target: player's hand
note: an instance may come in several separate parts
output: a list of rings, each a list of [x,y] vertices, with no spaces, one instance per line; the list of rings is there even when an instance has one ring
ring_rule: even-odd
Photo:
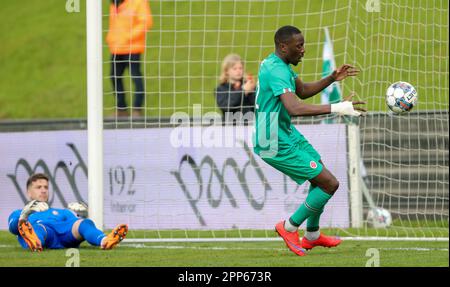
[[[331,104],[331,111],[332,113],[336,113],[340,115],[359,116],[363,115],[367,112],[366,108],[359,106],[367,103],[364,101],[352,101],[352,99],[355,94],[353,91],[350,95],[345,98],[344,97],[344,101],[336,104]]]
[[[19,225],[23,222],[28,220],[28,216],[33,213],[36,212],[40,212],[45,211],[49,209],[47,202],[40,201],[36,200],[32,200],[25,205],[21,212],[19,219]]]
[[[333,72],[331,75],[335,81],[340,81],[344,79],[349,76],[355,76],[359,74],[360,70],[353,66],[348,64],[344,64],[335,70]]]
[[[67,208],[72,211],[76,213],[79,216],[77,217],[86,218],[88,217],[88,207],[85,203],[81,202],[72,202],[68,204]]]
[[[355,110],[359,111],[361,115],[365,116],[365,114],[367,111],[368,110],[364,107],[363,107],[359,105],[364,105],[367,103],[364,101],[354,101],[352,100],[355,95],[355,92],[352,91],[348,96],[344,98],[344,101],[351,101],[354,109]]]

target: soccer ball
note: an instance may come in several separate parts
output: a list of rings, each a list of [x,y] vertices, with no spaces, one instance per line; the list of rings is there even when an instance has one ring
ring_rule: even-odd
[[[418,97],[416,89],[410,84],[406,82],[399,81],[389,86],[386,93],[386,103],[390,110],[397,114],[400,114],[408,112],[416,105],[417,101],[417,97]]]
[[[392,219],[391,215],[389,211],[383,208],[377,207],[376,207],[369,210],[367,216],[367,222],[373,226],[375,228],[385,228],[389,227],[392,223]]]

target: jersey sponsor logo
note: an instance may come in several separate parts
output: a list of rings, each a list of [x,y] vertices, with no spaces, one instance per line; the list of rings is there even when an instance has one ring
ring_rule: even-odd
[[[291,92],[293,91],[289,88],[285,88],[283,89],[284,93]]]
[[[315,161],[311,161],[310,163],[310,167],[313,169],[316,169],[317,167],[317,163]]]

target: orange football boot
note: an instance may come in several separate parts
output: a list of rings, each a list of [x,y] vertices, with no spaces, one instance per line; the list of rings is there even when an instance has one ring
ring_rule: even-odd
[[[280,235],[278,236],[282,237],[286,244],[289,249],[293,252],[299,256],[303,256],[306,255],[306,251],[303,249],[299,239],[298,231],[292,232],[288,232],[284,227],[284,221],[281,221],[275,225],[275,231]]]
[[[103,240],[101,245],[101,249],[108,250],[113,248],[125,238],[128,230],[128,225],[124,224],[120,224],[114,228]]]
[[[42,244],[32,226],[28,221],[23,221],[25,222],[20,223],[18,227],[19,235],[23,238],[30,250],[34,252],[38,251],[39,252],[43,250]]]
[[[327,236],[321,233],[318,239],[314,240],[309,240],[304,236],[302,239],[302,245],[305,249],[309,250],[317,246],[320,246],[329,248],[338,246],[342,241],[339,237]]]

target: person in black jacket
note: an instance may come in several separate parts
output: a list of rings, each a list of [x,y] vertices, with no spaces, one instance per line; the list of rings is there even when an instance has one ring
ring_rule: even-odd
[[[246,119],[253,118],[252,115],[254,111],[255,97],[255,82],[252,75],[248,74],[244,78],[244,64],[240,56],[236,54],[229,54],[224,59],[222,65],[222,70],[220,78],[220,84],[215,91],[217,103],[223,114],[222,119],[227,123],[228,123],[234,120],[241,121],[244,114]],[[251,112],[251,115],[246,113]]]

